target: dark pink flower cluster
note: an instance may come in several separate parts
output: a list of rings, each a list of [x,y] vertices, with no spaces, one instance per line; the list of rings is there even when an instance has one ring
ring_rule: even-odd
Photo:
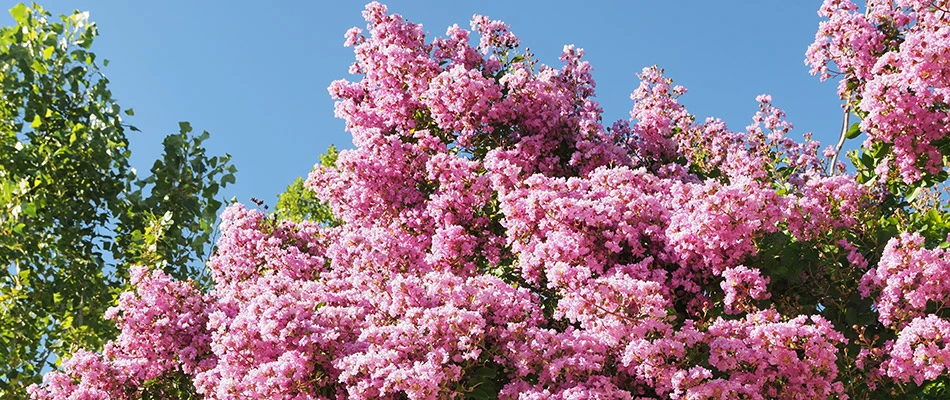
[[[875,198],[851,176],[824,176],[816,142],[797,143],[786,136],[793,127],[768,96],[760,96],[752,124],[743,132],[732,132],[718,119],[698,123],[677,100],[686,92],[655,67],[643,69],[631,120],[604,127],[584,51],[566,45],[559,68],[545,66],[518,50],[518,40],[504,23],[476,15],[471,27],[481,38],[476,46],[470,32],[453,25],[442,38],[427,41],[422,28],[372,2],[364,13],[369,27],[348,31],[345,44],[355,48],[357,82],[335,81],[329,90],[357,148],[341,152],[335,166],[315,169],[306,182],[343,223],[329,228],[314,222],[290,223],[235,204],[224,212],[217,252],[208,263],[215,285],[206,295],[160,274],[134,270],[135,291],[123,296],[115,316],[122,333],[102,356],[81,352],[33,392],[35,398],[62,399],[72,390],[89,390],[90,396],[121,398],[156,383],[182,376],[196,393],[211,399],[457,398],[478,393],[508,399],[702,399],[747,398],[810,399],[847,398],[838,367],[852,363],[844,349],[852,340],[819,313],[832,308],[821,293],[789,293],[790,289],[832,288],[827,281],[865,274],[862,287],[886,325],[904,328],[873,369],[896,380],[920,382],[944,374],[947,322],[926,310],[927,303],[946,299],[943,251],[925,250],[917,237],[904,235],[888,246],[877,267],[865,272],[869,260],[855,244],[866,214],[876,209]],[[810,259],[774,246],[828,249]],[[795,262],[819,264],[828,274],[788,269]]]
[[[946,2],[925,0],[868,1],[865,11],[849,0],[826,0],[818,13],[829,19],[821,23],[814,43],[809,47],[806,63],[812,66],[812,72],[826,80],[834,67],[841,76],[839,92],[844,99],[857,106],[862,117],[861,130],[868,133],[867,148],[878,142],[893,144],[893,165],[907,183],[919,181],[924,173],[937,173],[945,167],[942,155],[935,142],[950,137],[950,56],[950,15]]]

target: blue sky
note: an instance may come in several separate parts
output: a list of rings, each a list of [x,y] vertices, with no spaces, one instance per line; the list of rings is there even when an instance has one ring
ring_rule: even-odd
[[[89,11],[100,32],[93,51],[112,62],[105,70],[118,103],[137,112],[128,121],[144,132],[131,134],[134,166],[144,172],[159,155],[163,136],[177,131],[178,121],[189,120],[197,131],[208,130],[213,135],[207,144],[212,154],[230,153],[238,169],[237,182],[223,193],[247,204],[252,196],[274,205],[277,195],[297,176],[306,174],[330,143],[347,149],[353,147],[341,120],[333,117],[333,103],[325,89],[333,79],[348,78],[347,69],[353,60],[352,49],[342,47],[344,31],[353,26],[364,27],[361,1],[288,1],[271,3],[240,1],[185,1],[56,0],[39,3],[55,14],[79,9]],[[442,35],[452,23],[467,28],[473,13],[504,20],[542,62],[555,66],[563,44],[573,44],[586,50],[597,84],[597,99],[605,110],[605,124],[627,117],[632,104],[628,94],[637,86],[636,73],[646,66],[658,64],[677,82],[690,90],[681,100],[700,120],[711,115],[725,120],[732,130],[743,130],[756,110],[755,96],[767,92],[795,125],[795,137],[810,131],[825,145],[836,141],[841,121],[841,109],[834,82],[819,82],[803,63],[805,47],[814,40],[820,1],[563,1],[496,1],[462,2],[405,0],[384,2],[394,12],[422,25],[430,35]],[[8,15],[0,23],[13,23]]]

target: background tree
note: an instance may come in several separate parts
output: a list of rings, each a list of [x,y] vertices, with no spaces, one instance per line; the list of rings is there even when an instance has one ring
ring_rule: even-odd
[[[284,192],[278,195],[278,199],[274,209],[274,216],[280,220],[288,220],[297,223],[304,221],[312,221],[337,226],[340,222],[334,218],[327,204],[316,197],[313,191],[306,188],[302,177],[298,177]],[[318,155],[318,167],[334,168],[338,154],[336,147],[331,145],[325,154]]]
[[[117,332],[101,317],[127,283],[128,265],[148,262],[179,278],[197,277],[208,248],[221,201],[214,199],[221,187],[235,180],[228,156],[209,158],[201,144],[209,135],[191,136],[189,124],[183,122],[180,133],[166,137],[164,153],[144,179],[137,179],[129,164],[130,153],[126,131],[137,129],[123,122],[123,115],[134,114],[116,103],[95,54],[90,50],[98,31],[85,12],[55,18],[35,3],[30,7],[20,4],[9,10],[17,25],[0,29],[0,176],[0,264],[5,268],[0,279],[0,398],[23,398],[26,386],[39,380],[40,372],[60,365],[60,356],[79,348],[99,348]]]

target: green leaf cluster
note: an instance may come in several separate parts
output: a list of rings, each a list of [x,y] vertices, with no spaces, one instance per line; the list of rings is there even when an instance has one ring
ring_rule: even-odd
[[[329,205],[317,198],[313,192],[304,186],[304,180],[298,176],[293,183],[282,193],[278,195],[278,199],[273,214],[278,220],[287,220],[295,222],[310,221],[317,222],[327,226],[339,226],[342,222],[334,217]],[[331,145],[325,154],[319,155],[319,165],[325,168],[335,168],[338,152],[337,148]]]
[[[211,136],[206,130],[197,136],[191,135],[192,129],[188,122],[180,122],[180,133],[165,136],[163,157],[155,161],[150,171],[151,175],[143,179],[136,178],[126,192],[127,206],[118,217],[116,244],[116,256],[127,265],[149,265],[158,267],[179,280],[200,277],[206,285],[208,277],[203,267],[208,253],[208,244],[212,242],[217,214],[224,203],[216,198],[221,188],[235,181],[236,167],[229,164],[230,155],[209,157],[202,143]]]

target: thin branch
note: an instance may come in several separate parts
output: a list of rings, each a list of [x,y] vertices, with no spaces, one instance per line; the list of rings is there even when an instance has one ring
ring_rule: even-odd
[[[850,105],[847,105],[844,109],[844,115],[841,132],[836,146],[835,151],[830,164],[828,168],[828,175],[834,175],[835,173],[838,158],[844,144],[848,130],[850,119]]]

